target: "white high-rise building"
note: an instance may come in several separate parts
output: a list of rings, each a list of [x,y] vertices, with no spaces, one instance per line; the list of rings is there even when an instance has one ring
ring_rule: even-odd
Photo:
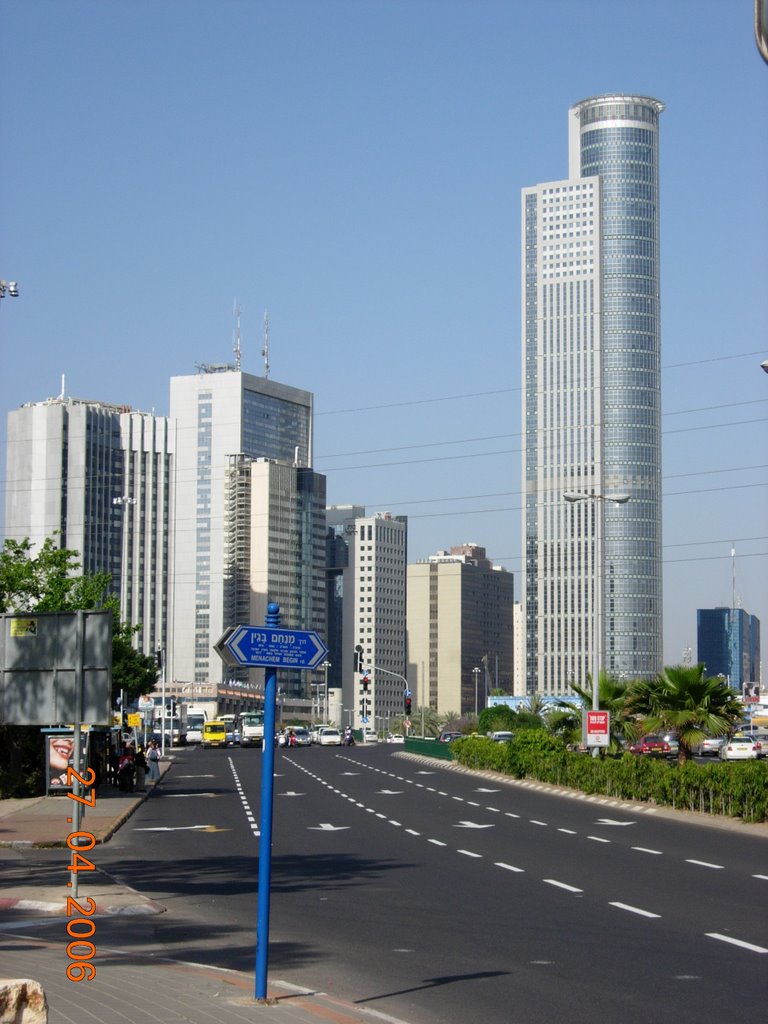
[[[25,405],[8,413],[6,487],[6,537],[19,541],[28,538],[36,551],[47,538],[54,538],[57,545],[78,552],[82,573],[108,573],[112,578],[112,592],[120,598],[121,620],[140,626],[134,642],[147,655],[164,646],[167,629],[167,587],[170,527],[172,440],[168,419],[101,402],[62,396]]]
[[[173,554],[170,581],[170,646],[167,660],[169,677],[179,683],[206,684],[223,680],[230,675],[213,648],[230,622],[226,602],[232,598],[230,572],[231,538],[228,534],[227,479],[233,457],[264,458],[307,469],[312,465],[312,395],[308,392],[248,374],[227,366],[202,367],[198,374],[171,378],[170,415],[175,431]],[[305,628],[302,624],[289,622],[286,615],[282,620],[286,628]]]
[[[333,681],[341,685],[343,699],[343,725],[379,727],[403,715],[406,685],[406,596],[407,518],[385,512],[367,516],[362,506],[330,506],[326,513],[328,530],[346,546],[344,566],[336,565],[338,576],[336,583],[343,596],[337,603],[330,601],[333,621],[329,622],[329,635],[334,639],[331,657]],[[355,650],[362,658],[361,668],[367,671],[370,682],[369,691],[363,692],[361,685],[362,672],[355,672]],[[338,624],[339,609],[342,616],[341,630]]]
[[[659,241],[659,101],[640,95],[605,95],[578,102],[569,112],[569,177],[522,190],[523,479],[524,490],[526,692],[566,694],[571,680],[586,687],[597,663],[609,674],[629,678],[650,676],[662,668],[660,346]],[[630,496],[627,504],[613,504],[611,496]]]

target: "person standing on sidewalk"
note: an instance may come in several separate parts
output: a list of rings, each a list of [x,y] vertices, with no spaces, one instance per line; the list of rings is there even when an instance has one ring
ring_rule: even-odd
[[[139,746],[134,760],[135,788],[137,792],[146,792],[145,780],[146,778],[147,762],[143,746]]]
[[[160,776],[159,764],[160,762],[160,752],[158,748],[157,742],[153,740],[150,742],[147,755],[147,759],[149,770],[149,777],[150,781],[155,782],[159,780]]]

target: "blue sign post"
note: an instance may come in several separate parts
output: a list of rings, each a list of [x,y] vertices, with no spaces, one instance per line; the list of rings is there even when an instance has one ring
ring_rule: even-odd
[[[267,979],[270,902],[273,802],[275,715],[277,687],[277,668],[308,670],[318,667],[329,653],[327,648],[316,632],[280,629],[280,605],[269,603],[264,627],[241,625],[229,628],[214,647],[225,663],[231,666],[265,667],[264,739],[263,746],[260,823],[255,993],[255,999],[263,1001],[267,999]]]

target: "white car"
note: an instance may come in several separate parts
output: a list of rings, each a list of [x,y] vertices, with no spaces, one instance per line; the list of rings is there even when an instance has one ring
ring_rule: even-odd
[[[369,729],[364,729],[362,733],[362,743],[378,743],[378,737],[377,733],[373,730]]]
[[[719,756],[723,760],[741,760],[758,759],[761,754],[761,745],[758,741],[747,735],[735,735],[727,740],[720,748]]]
[[[338,729],[329,727],[319,731],[317,743],[322,746],[334,745],[338,746],[342,745],[342,737],[340,732]]]

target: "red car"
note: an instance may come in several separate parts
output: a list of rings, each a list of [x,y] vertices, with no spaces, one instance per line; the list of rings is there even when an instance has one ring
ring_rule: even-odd
[[[669,744],[662,736],[654,735],[649,735],[644,737],[640,740],[630,745],[629,749],[631,753],[639,755],[662,756],[669,756],[671,753],[671,748]]]

